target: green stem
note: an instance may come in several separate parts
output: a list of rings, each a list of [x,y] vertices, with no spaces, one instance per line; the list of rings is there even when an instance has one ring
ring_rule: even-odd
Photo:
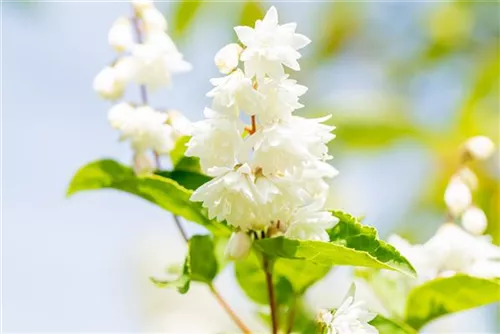
[[[297,306],[297,302],[296,297],[293,297],[291,304],[288,311],[288,320],[286,334],[288,334],[292,333],[295,319],[296,310]]]

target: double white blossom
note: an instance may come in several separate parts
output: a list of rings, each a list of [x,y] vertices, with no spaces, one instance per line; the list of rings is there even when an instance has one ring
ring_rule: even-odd
[[[376,314],[368,311],[365,307],[365,303],[362,301],[355,302],[355,285],[353,284],[344,300],[339,308],[335,310],[321,310],[318,316],[318,321],[323,329],[323,333],[330,334],[379,334],[378,330],[373,326],[368,323],[375,318]]]
[[[325,230],[333,226],[337,221],[331,214],[323,210],[328,184],[325,179],[336,175],[337,171],[327,163],[329,159],[327,143],[335,137],[331,132],[335,128],[322,123],[329,118],[309,119],[293,115],[294,111],[302,107],[298,98],[308,90],[285,74],[284,66],[296,70],[300,69],[298,62],[300,55],[297,51],[310,42],[308,38],[295,32],[296,25],[292,23],[279,25],[276,8],[271,7],[263,19],[256,22],[255,28],[236,26],[235,30],[243,47],[233,43],[222,48],[215,57],[216,66],[227,76],[210,80],[215,87],[206,95],[213,98],[211,109],[205,108],[205,119],[194,124],[186,155],[199,157],[202,169],[215,178],[194,191],[191,200],[202,202],[207,209],[210,217],[221,221],[225,220],[242,234],[254,230],[265,230],[268,236],[283,234],[293,238],[329,241],[328,235]],[[245,122],[239,117],[242,113],[251,122]],[[242,62],[243,70],[237,67]]]

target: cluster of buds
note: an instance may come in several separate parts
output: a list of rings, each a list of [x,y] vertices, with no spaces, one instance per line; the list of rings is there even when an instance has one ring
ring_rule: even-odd
[[[292,238],[329,241],[326,230],[335,224],[336,218],[323,209],[330,188],[325,179],[335,176],[338,172],[326,161],[332,158],[328,154],[327,143],[335,136],[330,132],[335,128],[321,123],[329,118],[310,119],[292,115],[295,110],[303,107],[298,98],[307,91],[306,87],[289,78],[284,68],[300,71],[298,60],[301,56],[298,50],[310,43],[309,38],[295,32],[296,23],[279,25],[277,10],[272,6],[263,19],[257,21],[254,28],[244,26],[234,27],[241,44],[227,44],[215,55],[215,63],[224,77],[212,79],[211,83],[216,86],[206,95],[213,98],[212,107],[205,109],[205,120],[195,123],[186,154],[199,157],[202,169],[214,179],[196,190],[191,199],[195,201],[201,201],[208,210],[210,218],[225,221],[235,228],[236,234],[231,240],[228,250],[230,257],[243,257],[251,244],[251,238],[283,235]],[[248,119],[250,124],[245,124],[244,119]],[[238,68],[241,62],[244,69]]]
[[[170,85],[172,74],[191,70],[191,65],[185,61],[172,40],[167,33],[167,22],[164,16],[154,5],[151,1],[132,1],[132,2],[133,13],[132,17],[121,16],[113,23],[108,35],[108,42],[117,53],[117,59],[103,69],[96,77],[93,84],[94,89],[103,99],[118,100],[124,95],[125,90],[129,83],[134,83],[141,86],[141,94],[142,100],[140,104],[121,102],[113,106],[109,111],[108,118],[111,126],[121,132],[120,140],[130,140],[134,155],[134,165],[137,173],[145,173],[150,172],[154,169],[153,164],[146,154],[151,151],[158,157],[164,154],[168,154],[179,137],[190,133],[190,122],[176,110],[164,111],[156,110],[148,105],[147,96],[147,89],[154,90],[160,87]]]
[[[474,172],[466,166],[466,163],[473,160],[484,160],[489,158],[494,152],[494,144],[489,138],[482,136],[476,136],[467,140],[463,146],[461,165],[457,172],[451,178],[444,194],[444,198],[451,219],[461,219],[463,228],[472,234],[479,235],[483,234],[487,227],[487,221],[486,216],[481,209],[473,205],[472,192],[478,187],[478,179]]]

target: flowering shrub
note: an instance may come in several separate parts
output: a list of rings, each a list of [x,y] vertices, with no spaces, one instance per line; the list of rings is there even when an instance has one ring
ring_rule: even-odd
[[[191,124],[179,111],[154,109],[148,103],[147,91],[170,84],[172,75],[191,68],[166,32],[168,22],[150,1],[132,1],[133,18],[122,17],[116,20],[109,32],[109,43],[118,53],[118,59],[101,71],[94,80],[94,88],[104,99],[119,100],[129,84],[136,84],[141,93],[141,102],[117,102],[109,111],[108,117],[111,127],[119,131],[120,139],[129,141],[134,154],[130,167],[109,159],[92,162],[79,170],[69,185],[68,195],[87,190],[113,188],[142,198],[170,212],[189,248],[180,275],[168,279],[152,277],[151,282],[161,288],[175,287],[180,293],[188,293],[191,284],[205,284],[243,333],[252,332],[222,297],[213,281],[230,259],[234,261],[234,272],[239,285],[253,302],[269,306],[269,312],[263,315],[273,333],[310,332],[347,334],[352,333],[415,333],[424,325],[439,316],[499,301],[500,250],[483,234],[487,225],[486,216],[473,202],[472,190],[479,185],[474,174],[466,165],[470,160],[485,160],[495,149],[487,137],[473,137],[465,144],[460,166],[452,177],[444,196],[448,208],[447,221],[427,243],[415,246],[395,234],[386,242],[380,239],[375,228],[362,224],[361,219],[344,212],[325,210],[325,203],[329,188],[328,180],[339,173],[329,163],[330,157],[326,144],[334,138],[333,127],[323,123],[328,117],[313,119],[294,115],[294,111],[302,107],[298,100],[308,89],[291,78],[290,70],[300,71],[300,50],[309,44],[310,39],[296,32],[296,23],[279,24],[277,11],[273,6],[254,27],[240,26],[234,28],[240,43],[226,44],[215,56],[215,64],[224,76],[210,80],[214,87],[207,95],[212,98],[212,105],[204,111],[205,120]],[[356,301],[354,284],[338,309],[320,311],[318,315],[310,314],[303,297],[308,288],[325,276],[333,266],[357,266],[356,276],[369,284],[387,309],[380,315],[370,311],[363,301]],[[206,229],[206,233],[190,236],[184,231],[183,220],[199,224]],[[161,167],[161,157],[170,158],[172,168],[167,170]],[[225,248],[225,256],[220,256],[218,249]]]

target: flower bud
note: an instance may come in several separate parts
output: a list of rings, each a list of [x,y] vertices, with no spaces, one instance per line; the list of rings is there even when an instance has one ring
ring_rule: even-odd
[[[232,260],[238,260],[246,258],[249,253],[251,249],[252,243],[252,239],[247,233],[239,231],[241,232],[236,232],[232,234],[230,239],[226,247],[225,253],[226,257]]]
[[[478,184],[478,179],[476,175],[472,170],[467,167],[463,167],[453,176],[452,180],[456,180],[457,179],[459,180],[468,186],[471,190],[475,190],[477,188]]]
[[[238,66],[239,57],[243,49],[240,45],[235,43],[232,43],[225,46],[219,50],[215,56],[214,60],[217,67],[221,73],[228,74]]]
[[[190,120],[183,115],[183,114],[176,110],[170,110],[166,113],[168,114],[168,118],[167,123],[170,124],[179,136],[183,136],[190,135],[192,130],[192,124]]]
[[[122,52],[127,50],[133,45],[134,41],[133,33],[132,29],[132,25],[129,19],[125,17],[120,17],[114,22],[109,31],[108,36],[108,43],[118,52]]]
[[[488,159],[493,153],[495,148],[492,140],[487,137],[483,136],[477,136],[471,138],[467,140],[464,147],[473,159],[482,160]]]
[[[466,208],[470,206],[472,200],[472,196],[471,192],[469,188],[466,184],[461,181],[457,179],[452,179],[448,185],[445,192],[444,196],[445,202],[449,210],[452,215],[457,216],[461,214]]]
[[[117,72],[114,67],[108,66],[101,70],[95,78],[93,82],[93,89],[97,92],[104,98],[113,100],[118,98],[122,95],[125,88],[125,83],[119,76]]]
[[[477,235],[482,235],[485,231],[487,227],[487,218],[483,210],[474,206],[470,206],[463,214],[461,220],[462,225],[465,230],[472,234]]]

